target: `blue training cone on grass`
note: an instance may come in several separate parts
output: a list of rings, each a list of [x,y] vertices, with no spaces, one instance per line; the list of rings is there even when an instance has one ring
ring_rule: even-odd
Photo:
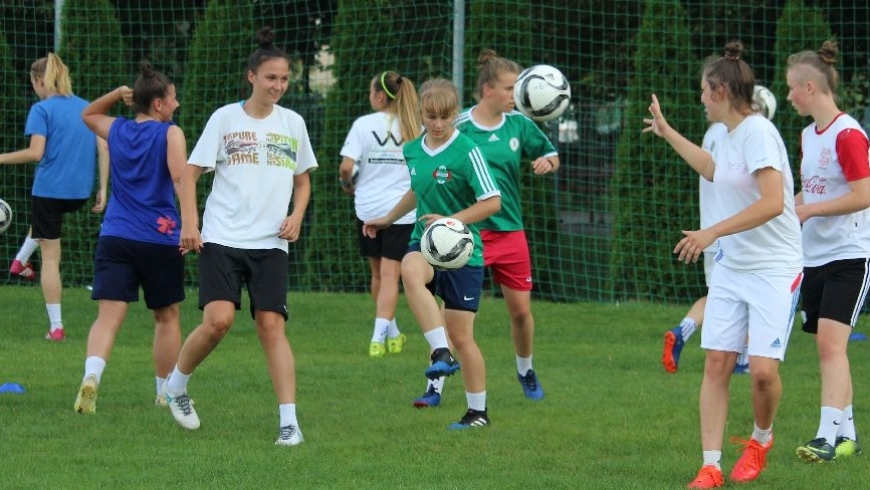
[[[866,341],[868,340],[867,336],[863,333],[859,332],[852,332],[849,338],[849,341]]]
[[[11,382],[4,382],[0,387],[0,394],[25,394],[26,392],[25,388],[21,385],[17,383]]]

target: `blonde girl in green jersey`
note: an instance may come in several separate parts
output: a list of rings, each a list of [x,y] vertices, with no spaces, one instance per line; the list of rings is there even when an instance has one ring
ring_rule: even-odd
[[[489,426],[486,399],[485,362],[473,336],[473,326],[479,302],[483,279],[483,247],[476,224],[497,212],[501,205],[501,197],[485,159],[476,145],[452,126],[459,109],[456,87],[444,78],[425,82],[420,91],[423,124],[426,130],[423,136],[405,144],[404,153],[411,177],[411,189],[386,216],[365,222],[363,232],[370,238],[416,207],[416,222],[407,254],[403,258],[401,272],[405,293],[409,304],[432,350],[430,367],[425,371],[428,379],[452,375],[462,367],[468,409],[460,420],[450,425],[450,430]],[[443,217],[452,217],[466,224],[475,236],[475,248],[469,263],[461,269],[450,271],[435,270],[420,254],[420,239],[426,226]],[[454,358],[448,347],[448,333],[459,359]],[[436,295],[442,298],[444,305],[443,316],[436,300]]]

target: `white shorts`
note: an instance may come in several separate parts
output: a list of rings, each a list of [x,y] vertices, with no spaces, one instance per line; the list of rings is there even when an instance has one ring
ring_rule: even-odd
[[[783,360],[791,331],[802,278],[802,272],[742,272],[717,264],[712,278],[705,310],[704,327],[701,331],[701,347],[705,349],[732,352],[741,352],[748,339],[748,355]]]

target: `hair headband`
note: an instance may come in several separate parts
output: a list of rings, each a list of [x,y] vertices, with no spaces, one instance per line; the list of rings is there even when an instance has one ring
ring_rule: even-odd
[[[394,94],[387,88],[386,83],[386,77],[389,72],[385,70],[380,77],[380,84],[383,90],[390,99],[393,100],[396,98],[396,95]]]

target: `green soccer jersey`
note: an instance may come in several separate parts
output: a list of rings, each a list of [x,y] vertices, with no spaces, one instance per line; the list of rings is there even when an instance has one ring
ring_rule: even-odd
[[[403,145],[404,156],[411,175],[411,186],[417,201],[417,218],[427,214],[450,216],[469,207],[478,201],[500,195],[486,162],[477,145],[458,131],[454,131],[453,136],[444,144],[436,149],[429,149],[423,142],[425,135]],[[467,224],[474,237],[474,251],[467,265],[476,266],[483,266],[483,245],[479,233],[477,224]],[[420,241],[425,225],[418,219],[410,239],[411,243]]]
[[[472,120],[471,113],[473,107],[462,112],[455,122],[457,128],[479,146],[488,163],[497,186],[501,192],[501,211],[479,223],[479,229],[502,231],[517,231],[523,229],[522,212],[519,191],[520,170],[524,160],[530,161],[540,157],[556,156],[557,152],[551,142],[536,124],[517,111],[505,113],[502,121],[497,127],[484,127]]]

